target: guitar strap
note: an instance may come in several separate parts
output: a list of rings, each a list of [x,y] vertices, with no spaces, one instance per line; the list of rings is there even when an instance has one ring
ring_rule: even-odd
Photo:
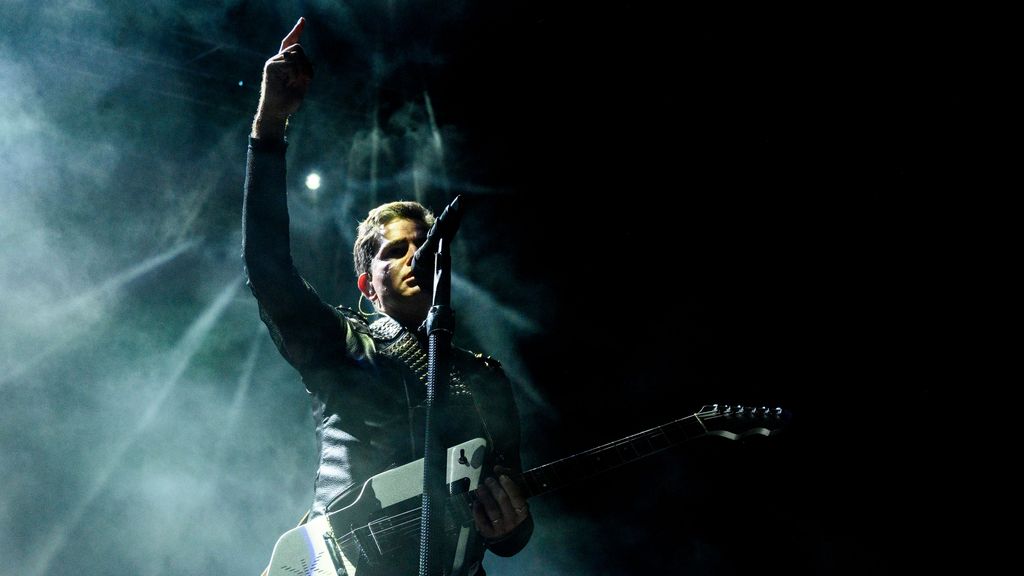
[[[377,344],[378,354],[391,360],[405,368],[405,373],[411,375],[411,378],[403,377],[408,414],[410,445],[409,457],[414,460],[419,452],[416,439],[419,435],[415,429],[420,422],[416,415],[417,410],[422,410],[421,401],[413,400],[423,398],[429,376],[428,369],[428,353],[425,335],[422,329],[415,333],[405,328],[388,316],[382,316],[369,325],[370,331]],[[449,407],[457,412],[472,405],[473,396],[456,360],[450,366],[449,391]],[[416,390],[410,390],[410,378],[414,386]]]
[[[428,367],[428,346],[424,326],[415,332],[408,330],[388,316],[382,316],[370,325],[370,331],[377,345],[377,351],[380,356],[388,358],[406,369],[402,378],[407,403],[410,443],[410,458],[415,459],[422,456],[415,439],[422,435],[423,418],[417,418],[417,412],[423,413],[422,402],[412,400],[424,397],[429,376]],[[465,437],[448,438],[447,445],[478,436],[481,428],[492,450],[494,443],[485,414],[480,405],[481,393],[472,369],[465,375],[459,366],[465,355],[458,352],[453,355],[450,371],[447,406],[453,418],[440,418],[455,428],[448,431]],[[477,551],[467,557],[465,549],[457,565],[478,575],[482,573],[479,563],[483,553],[483,543],[478,543],[470,548]],[[477,413],[479,425],[470,422],[466,414]],[[470,564],[462,566],[462,562],[469,560]],[[410,391],[410,385],[415,386],[415,391]]]
[[[369,325],[371,334],[378,344],[378,353],[398,362],[407,368],[422,385],[426,386],[428,378],[428,354],[426,349],[425,334],[422,334],[423,342],[417,335],[401,326],[398,322],[387,316],[383,316]],[[450,388],[449,392],[453,398],[471,394],[463,380],[460,372],[453,362],[450,371]]]
[[[470,404],[477,415],[490,449],[496,451],[499,461],[504,459],[501,447],[496,444],[495,437],[504,437],[501,433],[504,428],[499,416],[508,412],[512,408],[501,404],[507,400],[498,399],[493,390],[483,390],[481,379],[463,373],[458,366],[465,359],[462,354],[456,354],[451,365],[449,385],[449,406],[454,410],[469,410]],[[418,382],[418,386],[425,388],[428,378],[428,354],[424,326],[414,333],[385,314],[369,325],[371,334],[378,345],[378,353],[393,360],[406,368]],[[416,421],[414,414],[418,406],[412,399],[414,395],[410,392],[408,380],[403,378],[409,414],[411,457],[417,458],[414,426]],[[500,362],[490,357],[477,353],[472,356],[485,369],[500,369]],[[455,438],[452,443],[462,441],[469,438]],[[487,415],[494,415],[498,420],[493,420]]]

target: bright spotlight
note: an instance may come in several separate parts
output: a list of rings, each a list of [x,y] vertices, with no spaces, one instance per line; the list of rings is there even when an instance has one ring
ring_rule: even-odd
[[[316,173],[311,173],[306,177],[305,184],[309,190],[316,190],[320,188],[321,182],[321,177]]]

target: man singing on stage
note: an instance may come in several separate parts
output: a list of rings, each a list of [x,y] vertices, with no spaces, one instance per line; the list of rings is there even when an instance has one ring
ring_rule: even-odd
[[[301,18],[281,44],[280,51],[265,63],[259,103],[250,137],[245,185],[243,255],[250,288],[258,301],[260,312],[280,353],[298,371],[313,402],[319,453],[310,518],[322,516],[349,504],[367,478],[423,457],[423,408],[426,376],[426,338],[423,323],[431,304],[432,276],[414,273],[413,256],[435,220],[431,212],[416,202],[391,202],[373,209],[359,226],[353,252],[358,288],[375,309],[370,315],[326,304],[296,270],[291,257],[286,192],[285,134],[288,117],[298,110],[313,77],[312,66],[299,42],[306,21]],[[505,557],[521,551],[533,532],[533,521],[522,491],[510,477],[521,469],[519,446],[519,419],[509,382],[495,359],[457,349],[453,352],[446,415],[431,420],[444,424],[438,434],[446,447],[477,437],[487,439],[494,467],[488,467],[471,509],[475,531],[466,546],[466,559],[460,574],[482,576],[484,549]],[[412,574],[416,565],[404,556],[379,574]]]

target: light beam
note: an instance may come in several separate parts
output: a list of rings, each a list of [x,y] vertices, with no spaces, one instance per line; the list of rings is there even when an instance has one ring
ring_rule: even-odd
[[[123,458],[139,437],[154,421],[168,398],[173,391],[206,337],[232,301],[242,284],[240,280],[232,279],[191,325],[168,356],[166,380],[135,425],[134,429],[109,451],[107,460],[100,467],[84,497],[80,498],[76,507],[67,512],[51,531],[50,536],[44,539],[45,545],[38,554],[33,573],[42,576],[50,574],[50,566],[57,554],[62,550],[70,536],[78,531],[78,526],[90,506],[105,489],[114,473],[120,465]]]

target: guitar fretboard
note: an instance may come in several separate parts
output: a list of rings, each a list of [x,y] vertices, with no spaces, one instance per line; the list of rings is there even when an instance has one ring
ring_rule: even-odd
[[[593,476],[651,455],[687,441],[704,435],[707,431],[700,418],[695,414],[633,435],[611,443],[526,471],[516,481],[527,490],[526,496],[531,497],[551,491],[581,479]]]

